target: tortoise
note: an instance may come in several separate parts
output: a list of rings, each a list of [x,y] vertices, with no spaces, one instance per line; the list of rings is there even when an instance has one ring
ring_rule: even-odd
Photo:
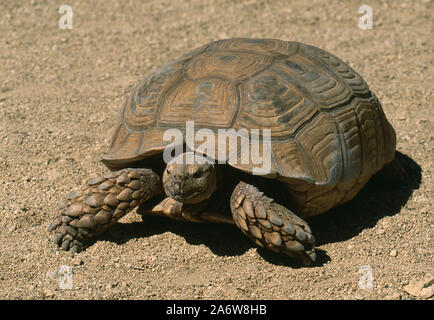
[[[386,118],[379,101],[359,74],[337,57],[312,45],[274,39],[233,38],[211,42],[192,51],[152,73],[135,87],[120,112],[109,152],[103,155],[101,160],[111,171],[102,176],[90,179],[82,190],[69,193],[66,203],[49,227],[49,231],[54,232],[54,240],[62,249],[78,252],[96,235],[101,234],[128,212],[137,207],[137,213],[161,215],[184,221],[233,223],[259,246],[285,254],[308,265],[316,260],[315,238],[305,218],[321,214],[354,198],[371,177],[386,165],[392,168],[399,167],[395,160],[396,134]],[[200,149],[196,141],[186,143],[189,134],[186,124],[193,120],[195,127],[217,135],[219,130],[225,129],[236,133],[236,139],[223,150],[235,156],[217,161],[214,150]],[[253,147],[253,141],[262,141],[262,153],[271,159],[267,172],[255,173],[255,159],[253,155],[246,161],[242,161],[242,149]],[[167,139],[167,132],[174,129],[181,131],[181,140]],[[252,132],[250,140],[242,140],[242,129]],[[180,148],[167,153],[168,146]],[[184,161],[190,155],[194,162]],[[167,154],[173,156],[167,162]],[[269,134],[266,140],[266,128]]]

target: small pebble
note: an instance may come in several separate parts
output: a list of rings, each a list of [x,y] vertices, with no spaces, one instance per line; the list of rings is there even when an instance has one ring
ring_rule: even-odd
[[[55,295],[54,291],[48,288],[44,288],[42,291],[43,296],[46,297],[51,297]]]
[[[83,265],[84,263],[83,259],[78,257],[75,257],[72,261],[73,265],[78,266]]]
[[[419,297],[422,298],[427,299],[433,296],[434,294],[434,275],[430,274],[428,274],[422,279],[415,279],[410,281],[410,283],[403,288],[406,292],[413,296]]]
[[[429,209],[426,207],[425,207],[421,209],[420,212],[422,214],[428,214],[429,213]]]
[[[385,230],[381,228],[377,230],[376,233],[378,235],[383,235],[385,232]]]
[[[390,252],[390,256],[395,257],[399,254],[398,253],[397,250],[393,250]]]

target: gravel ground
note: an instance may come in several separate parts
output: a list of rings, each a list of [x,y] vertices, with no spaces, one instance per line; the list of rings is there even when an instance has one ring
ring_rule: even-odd
[[[73,10],[73,27],[71,31],[59,28],[59,1],[8,1],[0,3],[0,299],[423,299],[433,294],[433,281],[433,103],[433,1],[285,1],[219,1],[213,0],[173,1],[65,1]],[[106,169],[98,160],[101,153],[108,150],[116,113],[135,84],[156,68],[192,49],[213,40],[230,37],[265,37],[309,43],[333,53],[347,62],[362,75],[382,102],[385,113],[397,132],[397,147],[411,178],[407,186],[383,185],[381,178],[374,178],[353,201],[324,215],[309,220],[318,242],[319,263],[311,267],[299,267],[285,257],[258,249],[234,225],[202,225],[149,217],[143,221],[139,215],[130,213],[85,251],[75,256],[58,250],[47,231],[48,225],[57,214],[58,204],[71,189],[81,185],[90,177],[104,173]],[[372,6],[374,27],[371,31],[358,29],[359,7],[366,2]],[[58,284],[63,266],[72,267],[72,282]]]

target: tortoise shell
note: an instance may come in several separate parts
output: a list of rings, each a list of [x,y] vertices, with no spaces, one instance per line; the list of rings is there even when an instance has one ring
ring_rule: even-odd
[[[166,129],[177,128],[185,134],[186,121],[194,120],[195,128],[208,128],[217,133],[217,129],[271,129],[271,171],[268,176],[288,183],[292,189],[304,194],[313,185],[322,186],[322,195],[326,190],[333,190],[338,184],[345,185],[364,184],[371,176],[394,158],[396,140],[394,130],[387,120],[378,99],[369,89],[362,77],[340,59],[321,49],[306,44],[270,39],[226,39],[207,44],[158,69],[134,88],[121,111],[109,153],[104,155],[102,160],[109,168],[120,168],[129,166],[137,161],[162,152],[170,142],[163,139]],[[252,165],[238,162],[230,165],[247,172],[252,172]]]

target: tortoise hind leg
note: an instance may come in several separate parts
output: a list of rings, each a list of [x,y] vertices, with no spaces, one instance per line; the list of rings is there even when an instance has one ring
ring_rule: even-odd
[[[72,192],[67,196],[68,200],[66,205],[55,219],[49,226],[49,231],[54,233],[54,241],[64,250],[70,250],[73,252],[79,252],[84,247],[84,243],[96,235],[101,234],[122,217],[141,203],[163,192],[163,188],[159,176],[149,169],[125,169],[111,172],[101,177],[94,178],[87,181],[87,186],[79,192]]]
[[[315,240],[307,223],[302,219],[297,216],[288,209],[276,203],[271,199],[265,196],[255,187],[244,182],[240,182],[233,191],[230,201],[231,209],[234,221],[239,228],[258,245],[269,249],[275,252],[280,252],[297,259],[308,265],[316,260],[316,255],[314,245]]]

